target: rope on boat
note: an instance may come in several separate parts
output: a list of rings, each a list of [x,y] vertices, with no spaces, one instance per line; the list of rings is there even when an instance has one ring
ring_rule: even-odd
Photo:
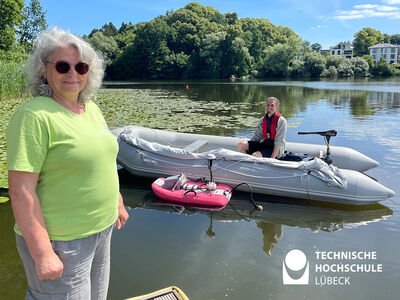
[[[217,172],[227,171],[240,175],[250,177],[259,178],[270,179],[277,178],[281,179],[282,178],[286,178],[301,177],[301,178],[302,183],[305,176],[309,175],[309,172],[304,173],[295,175],[285,176],[279,176],[281,177],[273,176],[269,177],[263,176],[258,176],[246,174],[228,169],[231,168],[235,165],[241,163],[246,160],[239,160],[226,167],[223,167],[216,165],[213,166],[216,167],[220,169],[220,171],[215,171],[214,174],[219,173]],[[280,173],[285,174],[285,172],[281,172],[277,170],[274,170],[275,173]],[[229,161],[224,158],[220,159],[225,162]],[[256,162],[254,162],[255,165],[259,164]],[[219,164],[219,161],[215,162]],[[299,170],[301,169],[297,169],[295,170]],[[261,166],[264,165],[263,163]]]
[[[235,174],[244,176],[249,177],[255,178],[270,179],[280,179],[289,178],[300,177],[300,178],[303,182],[304,177],[305,177],[309,174],[305,173],[292,175],[284,176],[269,176],[271,177],[263,176],[258,176],[254,175],[246,174],[228,169],[223,167],[217,166],[213,166],[216,168],[222,169],[220,170],[223,171],[227,171]],[[215,173],[217,173],[216,171]]]

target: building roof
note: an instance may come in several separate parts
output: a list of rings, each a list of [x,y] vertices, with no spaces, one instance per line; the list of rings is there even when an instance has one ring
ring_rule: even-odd
[[[340,49],[338,50],[340,50],[342,45],[346,45],[344,46],[350,50],[354,49],[353,48],[349,42],[341,42],[336,45],[331,47],[330,46],[330,50]]]
[[[387,48],[400,47],[399,45],[390,44],[386,43],[381,43],[383,44],[378,44],[368,47],[368,49],[379,48]]]

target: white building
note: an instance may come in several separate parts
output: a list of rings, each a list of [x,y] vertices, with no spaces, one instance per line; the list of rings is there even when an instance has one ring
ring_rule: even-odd
[[[330,47],[330,55],[337,55],[342,56],[349,59],[353,58],[353,47],[347,42],[342,42],[337,45],[333,47]]]
[[[375,63],[380,60],[381,57],[383,57],[389,65],[390,64],[395,63],[399,63],[400,46],[398,45],[389,44],[385,43],[387,44],[377,44],[368,48],[373,59]]]

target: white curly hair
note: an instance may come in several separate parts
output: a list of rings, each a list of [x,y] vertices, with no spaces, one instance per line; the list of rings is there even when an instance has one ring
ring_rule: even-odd
[[[89,69],[87,77],[87,82],[85,88],[79,93],[78,100],[83,103],[89,100],[92,95],[100,88],[104,74],[103,60],[100,55],[98,55],[91,45],[79,37],[56,27],[54,27],[50,30],[42,33],[35,44],[33,54],[29,57],[27,65],[27,70],[29,89],[33,96],[51,96],[53,92],[47,81],[43,76],[46,68],[46,63],[57,47],[67,47],[71,46],[76,48],[79,53],[79,60],[89,65]]]

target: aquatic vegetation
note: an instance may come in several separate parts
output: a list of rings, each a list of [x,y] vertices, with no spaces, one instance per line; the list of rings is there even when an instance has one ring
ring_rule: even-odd
[[[24,70],[24,62],[14,61],[6,61],[0,60],[0,99],[9,99],[13,97],[23,97],[28,96],[27,85],[27,81],[26,74]]]
[[[237,129],[245,127],[249,127],[253,128],[257,124],[258,118],[254,117],[248,110],[244,110],[245,107],[249,108],[251,104],[247,103],[230,103],[222,101],[196,101],[189,98],[170,91],[158,89],[102,89],[99,93],[95,101],[101,108],[108,124],[110,129],[128,125],[135,125],[160,129],[185,132],[203,132],[208,128],[213,128],[217,127],[229,129]]]
[[[5,101],[0,101],[0,187],[8,187],[8,179],[6,167],[7,162],[6,145],[6,139],[5,132],[8,124],[11,117],[14,113],[27,99],[17,99]],[[7,199],[3,197],[0,197],[0,203]]]

